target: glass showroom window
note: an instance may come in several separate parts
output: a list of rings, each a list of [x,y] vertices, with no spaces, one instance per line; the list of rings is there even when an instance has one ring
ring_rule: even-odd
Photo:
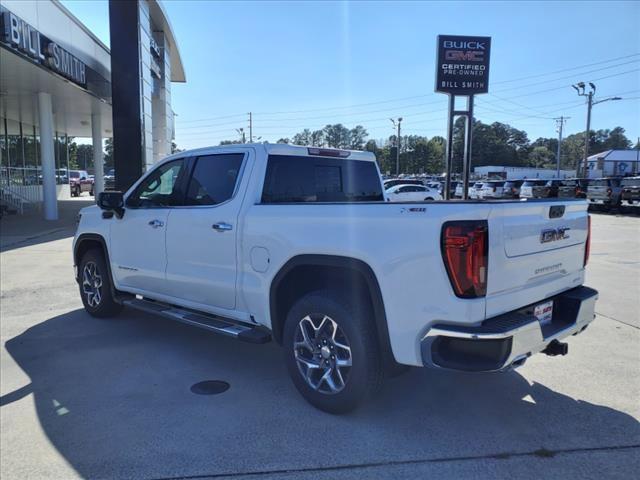
[[[11,185],[23,185],[24,163],[20,130],[20,123],[12,120],[7,120],[6,124],[7,126],[8,162],[8,183]]]
[[[39,165],[38,150],[36,142],[35,127],[30,125],[22,124],[22,129],[23,147],[25,167],[25,183],[28,185],[35,185],[39,184]]]
[[[0,183],[3,185],[7,185],[9,182],[9,173],[8,150],[8,143],[6,129],[6,119],[1,117],[0,118]]]

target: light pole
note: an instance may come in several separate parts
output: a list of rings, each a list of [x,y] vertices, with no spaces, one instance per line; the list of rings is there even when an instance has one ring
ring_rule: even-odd
[[[590,91],[585,93],[586,86],[584,82],[580,82],[572,86],[577,92],[579,96],[583,96],[587,97],[587,119],[585,135],[585,141],[583,165],[583,174],[584,178],[588,178],[588,160],[590,136],[591,112],[593,106],[597,104],[609,101],[621,100],[621,97],[610,97],[595,101],[593,100],[596,90],[595,84],[589,82]]]
[[[395,129],[397,126],[396,148],[396,175],[399,175],[399,167],[400,145],[400,141],[401,127],[401,123],[403,119],[402,117],[398,117],[397,122],[392,118],[390,119]]]
[[[559,134],[557,150],[556,158],[557,168],[556,178],[560,179],[561,157],[561,147],[563,136],[563,128],[566,121],[569,117],[562,116],[558,118],[555,118],[557,125],[557,130]]]

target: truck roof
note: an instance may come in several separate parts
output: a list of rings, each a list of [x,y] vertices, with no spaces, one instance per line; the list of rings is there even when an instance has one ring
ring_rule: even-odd
[[[273,143],[257,143],[235,144],[205,147],[178,152],[167,157],[162,161],[188,156],[212,154],[218,151],[228,151],[238,149],[255,148],[256,150],[263,149],[267,155],[282,155],[312,157],[315,156],[333,156],[331,152],[348,152],[348,156],[340,157],[345,159],[367,161],[375,161],[375,156],[373,152],[365,151],[303,146],[284,144],[274,144]],[[315,150],[319,153],[310,153]]]

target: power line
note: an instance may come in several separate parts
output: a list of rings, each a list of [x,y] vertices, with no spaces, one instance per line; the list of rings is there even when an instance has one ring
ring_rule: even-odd
[[[262,115],[278,115],[285,114],[306,113],[335,110],[350,109],[366,106],[383,104],[428,97],[435,94],[432,92],[428,94],[417,95],[364,103],[322,108],[286,111],[256,112]],[[525,79],[538,78],[567,71],[576,70],[632,57],[640,56],[640,52],[632,54],[592,63],[570,67],[563,69],[519,78],[493,82],[494,85],[508,83]],[[196,122],[238,117],[246,115],[246,113],[239,113],[230,115],[188,120],[184,120],[179,119],[179,123],[192,123]],[[637,61],[632,61],[607,67],[588,72],[576,73],[577,74],[585,74],[630,63]],[[562,78],[545,81],[547,82],[552,81],[561,80]],[[545,82],[538,82],[537,84]],[[505,91],[504,89],[499,91]]]
[[[498,93],[510,91],[517,90],[524,88],[538,85],[542,83],[552,83],[552,82],[574,78],[578,75],[584,75],[622,66],[634,63],[639,63],[640,59],[636,59],[638,60],[634,60],[604,67],[592,70],[585,72],[568,75],[554,79],[545,80],[540,82],[536,82],[517,86],[504,89],[499,89],[493,93]]]
[[[491,84],[495,85],[530,79],[554,74],[579,69],[611,62],[619,60],[633,57],[640,56],[640,53],[633,53],[635,54],[626,55],[610,59],[583,65],[576,67],[570,67],[550,72],[533,75],[530,75],[513,79],[494,82]]]

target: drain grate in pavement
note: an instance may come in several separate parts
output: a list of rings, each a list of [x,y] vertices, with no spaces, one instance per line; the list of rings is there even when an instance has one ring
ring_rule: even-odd
[[[222,393],[228,390],[230,387],[229,383],[223,381],[215,380],[210,380],[208,381],[203,381],[192,385],[190,389],[192,393],[200,395],[214,395]]]

